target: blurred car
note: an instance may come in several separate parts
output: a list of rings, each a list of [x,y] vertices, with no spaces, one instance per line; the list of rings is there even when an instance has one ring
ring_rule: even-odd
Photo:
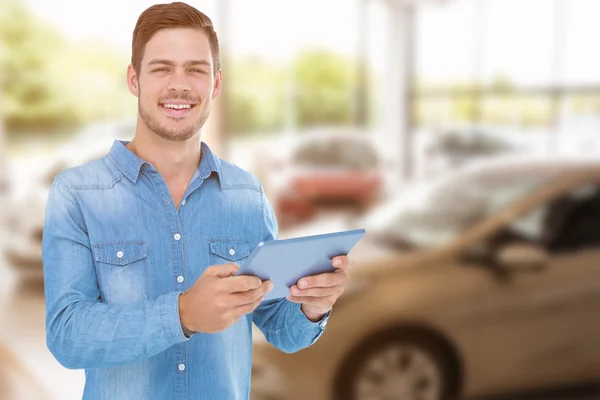
[[[8,199],[10,187],[9,180],[9,174],[7,156],[5,149],[4,131],[1,118],[0,121],[0,232],[1,234],[3,228],[6,224],[6,218],[8,214]],[[2,248],[2,235],[0,234],[0,255]]]
[[[600,160],[512,159],[481,162],[452,175],[418,186],[369,214],[352,227],[366,227],[367,233],[351,254],[355,262],[349,285],[334,307],[325,333],[313,346],[293,354],[282,353],[258,336],[253,345],[252,400],[361,400],[365,399],[441,400],[503,394],[596,382],[600,379],[600,187]]]
[[[48,389],[38,381],[34,371],[29,370],[17,357],[14,353],[9,350],[4,344],[0,344],[0,398],[7,400],[28,400],[49,399],[53,397],[49,395]]]
[[[501,156],[519,151],[518,146],[507,138],[500,132],[485,127],[454,127],[435,132],[427,138],[425,145],[425,158],[423,162],[427,170],[426,175],[429,176],[454,170],[470,163],[497,156]]]
[[[273,169],[272,201],[280,226],[285,227],[294,222],[306,220],[314,215],[320,205],[348,205],[364,211],[382,197],[384,186],[384,165],[372,139],[365,135],[323,132],[312,134],[305,134],[290,146],[288,152],[277,161]]]
[[[5,257],[9,266],[16,272],[19,277],[26,279],[43,279],[42,258],[41,244],[47,197],[54,178],[64,169],[89,162],[107,153],[115,139],[131,140],[135,132],[135,120],[126,120],[113,122],[96,124],[85,129],[75,137],[63,145],[39,171],[28,183],[22,198],[14,198],[10,200],[9,205],[10,212],[6,219],[4,239],[5,247]]]
[[[9,180],[8,163],[6,162],[5,155],[4,156],[0,150],[0,231],[6,226],[8,214],[9,197],[9,193],[10,189]],[[0,249],[3,247],[2,243],[0,243]],[[0,234],[0,240],[2,237]]]

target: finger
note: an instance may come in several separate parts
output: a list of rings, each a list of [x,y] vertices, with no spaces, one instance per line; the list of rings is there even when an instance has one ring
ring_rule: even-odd
[[[349,256],[344,255],[342,256],[337,256],[332,259],[332,265],[336,268],[346,270],[344,269],[348,269],[353,266],[353,262],[352,260]]]
[[[204,273],[212,276],[219,277],[223,278],[233,276],[237,273],[240,267],[234,263],[227,263],[229,264],[215,265],[208,267]]]
[[[291,295],[299,297],[326,297],[333,296],[340,297],[344,290],[344,286],[340,285],[336,285],[338,286],[326,287],[327,288],[320,287],[305,289],[300,289],[296,286],[291,286],[290,291]]]
[[[248,304],[255,302],[259,298],[264,297],[266,293],[272,289],[271,281],[264,281],[259,288],[243,292],[232,293],[234,307],[237,306]]]
[[[253,276],[236,276],[221,280],[224,287],[225,293],[230,293],[245,292],[255,290],[261,287],[262,283],[261,279],[257,277]]]
[[[307,289],[317,287],[330,287],[338,285],[345,285],[348,281],[348,275],[343,271],[338,271],[331,273],[325,273],[302,278],[298,281],[297,286],[301,289]]]
[[[262,301],[264,297],[265,296],[260,296],[260,297],[254,300],[253,302],[235,307],[233,311],[236,315],[240,316],[251,313],[252,312],[259,306]]]

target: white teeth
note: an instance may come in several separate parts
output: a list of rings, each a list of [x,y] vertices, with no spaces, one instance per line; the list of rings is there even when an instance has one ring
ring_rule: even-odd
[[[167,108],[176,109],[187,109],[191,108],[191,105],[189,104],[182,104],[178,105],[174,104],[164,104],[163,106]]]

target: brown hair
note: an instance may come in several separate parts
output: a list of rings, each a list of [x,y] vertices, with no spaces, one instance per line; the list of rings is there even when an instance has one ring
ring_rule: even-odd
[[[139,74],[142,60],[146,44],[152,37],[157,32],[162,29],[175,28],[193,28],[202,30],[208,37],[214,62],[214,74],[220,69],[218,39],[212,23],[209,17],[195,8],[183,2],[175,2],[168,4],[157,4],[150,7],[143,12],[139,17],[133,33],[131,62],[137,74]]]

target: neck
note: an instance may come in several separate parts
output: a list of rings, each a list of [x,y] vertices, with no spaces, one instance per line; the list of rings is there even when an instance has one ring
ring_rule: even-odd
[[[138,125],[136,131],[136,135],[127,146],[132,152],[142,159],[152,164],[167,183],[181,181],[189,182],[190,179],[199,165],[201,157],[200,138],[199,133],[184,141],[173,141],[167,140],[149,131],[141,121],[138,121]]]

